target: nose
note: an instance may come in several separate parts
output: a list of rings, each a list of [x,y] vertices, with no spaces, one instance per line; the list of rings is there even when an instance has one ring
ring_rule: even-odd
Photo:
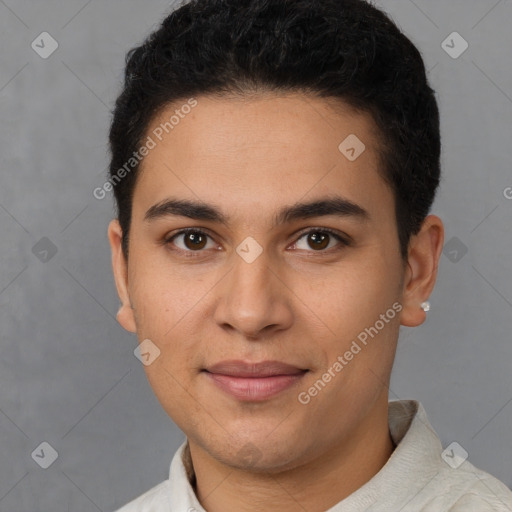
[[[215,322],[225,330],[241,333],[245,338],[253,340],[260,340],[264,337],[268,337],[271,333],[287,329],[292,325],[293,319],[292,300],[293,294],[286,282],[286,277],[283,270],[279,270],[279,265],[269,259],[267,254],[264,250],[253,262],[246,261],[237,253],[233,253],[233,266],[231,270],[222,281],[222,285],[215,288],[218,295],[214,316]]]

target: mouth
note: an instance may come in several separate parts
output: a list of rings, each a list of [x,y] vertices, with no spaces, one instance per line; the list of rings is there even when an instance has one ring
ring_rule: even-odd
[[[238,360],[231,360],[218,363],[203,370],[206,376],[219,388],[226,393],[239,400],[253,402],[264,401],[288,389],[300,381],[308,370],[277,361],[266,361],[255,363],[246,362]]]

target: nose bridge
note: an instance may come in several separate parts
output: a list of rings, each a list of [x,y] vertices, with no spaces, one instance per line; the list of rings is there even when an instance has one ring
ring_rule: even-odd
[[[273,273],[270,267],[270,263],[269,253],[255,246],[253,242],[248,241],[242,243],[237,249],[237,254],[234,258],[234,267],[232,272],[230,285],[231,299],[240,301],[240,306],[249,306],[253,309],[258,303],[261,308],[266,307],[266,302],[270,302],[274,299],[273,283]]]
[[[243,245],[241,244],[237,250],[238,256],[234,257],[233,280],[239,288],[238,292],[244,293],[244,286],[248,294],[252,293],[269,292],[270,277],[273,273],[270,268],[269,254],[263,251],[259,254],[255,254],[256,251],[250,247],[248,251],[244,254],[247,249],[247,244]]]
[[[226,279],[216,312],[216,319],[219,324],[229,325],[249,336],[256,336],[258,332],[269,326],[277,326],[284,328],[291,320],[291,313],[289,299],[286,292],[286,288],[276,276],[277,271],[270,260],[269,254],[251,240],[246,240],[237,247],[237,254],[233,254],[233,266]]]

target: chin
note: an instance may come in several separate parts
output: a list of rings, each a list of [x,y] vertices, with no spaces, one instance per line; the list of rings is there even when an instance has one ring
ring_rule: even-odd
[[[237,469],[247,471],[267,473],[278,473],[282,471],[291,469],[300,464],[300,455],[296,449],[296,445],[286,445],[283,440],[275,440],[272,444],[263,438],[258,438],[260,439],[239,443],[235,446],[231,441],[222,452],[219,449],[220,444],[216,444],[214,451],[210,451],[211,455],[222,463]]]

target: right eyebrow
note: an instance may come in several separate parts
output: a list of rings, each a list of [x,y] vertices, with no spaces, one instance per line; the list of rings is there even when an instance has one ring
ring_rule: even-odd
[[[167,199],[149,208],[144,216],[144,220],[148,222],[169,216],[180,216],[198,220],[209,221],[227,224],[227,218],[216,208],[205,203],[187,200]]]

